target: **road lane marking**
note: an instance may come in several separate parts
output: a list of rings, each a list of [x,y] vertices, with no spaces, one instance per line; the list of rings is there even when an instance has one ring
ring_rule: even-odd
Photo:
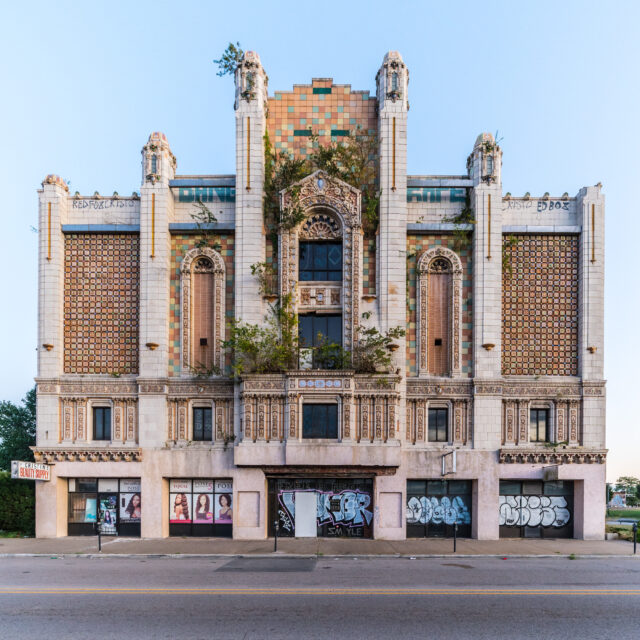
[[[640,588],[621,589],[617,588],[583,589],[545,589],[495,588],[488,589],[452,588],[388,588],[258,588],[222,588],[122,587],[74,587],[53,588],[45,587],[0,587],[0,595],[117,595],[121,594],[152,595],[267,595],[325,596],[346,595],[417,596],[428,595],[483,595],[487,596],[500,595],[548,596],[553,595],[580,595],[584,596],[595,595],[640,595]]]

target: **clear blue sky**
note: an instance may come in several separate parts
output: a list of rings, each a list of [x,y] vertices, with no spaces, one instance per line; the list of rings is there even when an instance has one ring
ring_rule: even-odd
[[[478,132],[500,130],[504,152],[503,187],[514,194],[575,194],[581,186],[603,182],[607,203],[606,375],[608,382],[609,479],[625,473],[640,476],[637,371],[640,361],[638,322],[640,315],[637,250],[640,227],[637,200],[640,136],[640,2],[557,1],[515,2],[394,2],[110,2],[106,3],[40,2],[6,3],[0,25],[0,65],[3,90],[0,106],[3,251],[0,255],[4,302],[0,329],[0,399],[19,400],[33,383],[36,368],[37,255],[36,251],[37,189],[46,173],[58,173],[71,182],[71,191],[129,194],[140,186],[140,150],[152,130],[164,130],[176,155],[179,173],[234,173],[234,121],[232,80],[216,77],[214,63],[230,39],[259,52],[270,79],[270,92],[325,76],[375,93],[375,74],[387,49],[399,49],[410,70],[409,173],[461,173]]]

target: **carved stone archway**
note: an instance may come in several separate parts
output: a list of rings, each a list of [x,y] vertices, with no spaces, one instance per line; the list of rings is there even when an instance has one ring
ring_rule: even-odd
[[[461,351],[462,277],[463,273],[462,264],[458,255],[449,248],[440,246],[424,251],[419,258],[417,263],[418,293],[418,376],[429,376],[428,365],[428,285],[430,273],[452,273],[452,293],[450,301],[450,339],[449,368],[451,377],[458,377],[462,376]]]
[[[351,349],[359,319],[359,303],[361,295],[362,234],[361,211],[361,192],[354,187],[319,170],[280,193],[281,210],[291,205],[294,192],[297,193],[298,203],[307,214],[305,220],[293,230],[281,230],[279,237],[279,256],[280,296],[292,295],[297,310],[298,256],[298,238],[331,239],[342,237],[343,245],[342,311],[343,315],[343,344],[346,349]]]
[[[214,339],[213,360],[214,364],[222,369],[224,365],[224,354],[221,346],[225,336],[225,265],[222,256],[212,248],[206,247],[200,247],[189,250],[181,263],[181,298],[182,376],[191,376],[191,369],[195,364],[191,362],[192,342],[192,282],[194,273],[212,273],[214,278],[214,298],[213,302],[214,316],[214,324],[213,331]]]

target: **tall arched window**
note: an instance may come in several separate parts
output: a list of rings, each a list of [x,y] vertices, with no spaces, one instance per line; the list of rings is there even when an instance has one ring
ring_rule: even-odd
[[[462,267],[459,257],[451,250],[445,247],[436,247],[423,252],[418,261],[418,293],[419,297],[418,316],[418,336],[419,346],[418,373],[422,376],[448,376],[455,377],[461,375],[461,349]]]
[[[210,370],[215,367],[224,368],[224,359],[221,344],[224,339],[224,291],[225,269],[224,262],[220,254],[208,247],[193,249],[186,254],[181,266],[182,300],[182,361],[183,375],[187,375],[195,370]]]

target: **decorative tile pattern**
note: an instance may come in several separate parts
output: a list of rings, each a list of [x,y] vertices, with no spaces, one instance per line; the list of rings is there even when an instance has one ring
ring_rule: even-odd
[[[436,235],[407,235],[407,359],[407,376],[417,376],[417,275],[416,270],[417,260],[423,252],[434,247],[443,246],[455,251],[460,258],[463,270],[462,309],[462,336],[461,345],[462,375],[469,378],[472,374],[472,262],[470,246],[461,250],[456,250],[454,238],[450,236]]]
[[[513,246],[505,238],[505,250],[512,268],[503,272],[503,294],[502,371],[504,375],[578,375],[578,273],[579,242],[577,236],[559,235],[520,235]]]
[[[180,282],[181,278],[180,269],[183,258],[187,252],[197,246],[201,239],[200,235],[176,234],[171,237],[171,263],[169,326],[169,359],[168,376],[180,375],[181,371],[181,301]],[[225,290],[225,310],[227,333],[234,316],[234,237],[231,233],[211,236],[211,246],[224,258],[226,275]],[[228,355],[226,365],[230,365],[230,359]]]
[[[295,85],[292,92],[276,92],[274,96],[268,99],[268,113],[267,126],[271,142],[276,151],[286,151],[296,156],[306,156],[312,148],[312,144],[309,133],[309,128],[318,135],[320,144],[327,144],[332,141],[339,141],[357,129],[372,136],[377,136],[377,127],[376,98],[370,96],[368,91],[352,91],[350,85],[334,85],[331,78],[313,79],[311,85]]]
[[[376,295],[376,237],[372,238],[363,237],[363,272],[362,277],[363,295]]]
[[[139,239],[136,235],[121,234],[70,234],[65,237],[64,293],[64,373],[89,374],[130,374],[138,372]]]

